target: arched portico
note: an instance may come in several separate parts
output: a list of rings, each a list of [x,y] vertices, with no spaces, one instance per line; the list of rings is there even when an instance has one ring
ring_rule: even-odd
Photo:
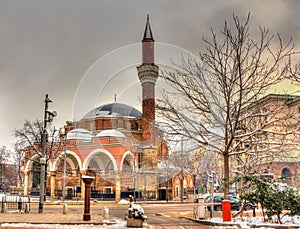
[[[91,151],[87,157],[85,159],[82,168],[82,170],[88,170],[88,166],[89,166],[92,160],[95,160],[95,158],[100,159],[99,162],[97,159],[97,163],[100,167],[100,169],[105,169],[105,166],[109,164],[109,162],[111,162],[112,168],[114,171],[118,170],[117,162],[116,161],[112,154],[108,151],[104,149],[96,149],[92,151]]]
[[[66,159],[69,164],[73,166],[71,167],[75,167],[77,163],[79,170],[82,170],[82,163],[79,157],[75,152],[68,150],[65,151],[62,151],[59,156],[55,159],[53,163],[50,163],[50,171],[57,171],[58,168],[57,168],[60,161],[64,160],[65,152],[66,154]],[[72,156],[75,160],[76,161],[70,159]]]
[[[120,192],[121,187],[120,182],[119,170],[117,162],[113,155],[108,150],[102,149],[96,149],[90,152],[84,161],[81,173],[84,175],[94,176],[95,178],[91,186],[93,191],[100,194],[105,195],[109,195],[115,193],[115,201],[119,201],[121,197]]]
[[[120,166],[120,170],[122,171],[124,167],[129,165],[132,169],[133,170],[138,167],[138,164],[136,160],[135,156],[131,151],[127,151],[122,157],[121,163]]]
[[[39,186],[40,168],[40,162],[39,164],[40,155],[38,154],[33,154],[27,162],[24,169],[24,195],[28,195],[29,193],[29,189],[32,189],[32,187],[37,188],[38,190]]]
[[[82,167],[82,163],[79,156],[75,152],[68,150],[64,151],[61,151],[58,157],[53,161],[49,162],[50,172],[50,193],[52,201],[55,197],[55,195],[64,196],[70,198],[77,195],[76,188],[81,186],[80,171]],[[64,168],[64,158],[66,161],[66,168]],[[65,170],[66,174],[63,174]]]

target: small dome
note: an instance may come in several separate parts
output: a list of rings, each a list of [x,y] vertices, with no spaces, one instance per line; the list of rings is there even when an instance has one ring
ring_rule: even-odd
[[[112,137],[121,138],[125,138],[126,136],[124,134],[117,130],[110,129],[108,130],[104,130],[97,134],[96,136],[99,137]]]
[[[89,119],[93,119],[101,117],[115,117],[119,115],[126,117],[131,117],[135,118],[140,117],[142,116],[141,112],[136,109],[135,108],[125,104],[115,102],[115,103],[106,104],[95,108],[89,112],[85,115],[84,115],[82,119],[84,120]]]
[[[85,129],[77,128],[79,129],[74,129],[70,131],[67,135],[67,139],[78,140],[82,140],[91,141],[91,140],[93,136],[93,134],[89,131]]]

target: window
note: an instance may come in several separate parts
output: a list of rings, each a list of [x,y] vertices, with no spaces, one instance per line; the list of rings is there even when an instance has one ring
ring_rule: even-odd
[[[104,187],[104,193],[108,194],[112,193],[112,188],[110,187]]]
[[[179,195],[179,188],[180,187],[176,186],[176,191],[175,189],[176,193],[177,194],[175,194],[177,198]]]
[[[95,122],[91,122],[93,123],[90,123],[90,131],[95,131],[96,130],[95,126]]]

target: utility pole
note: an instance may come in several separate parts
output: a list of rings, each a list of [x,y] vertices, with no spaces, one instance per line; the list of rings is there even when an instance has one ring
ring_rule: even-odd
[[[64,158],[63,173],[63,188],[62,193],[63,191],[62,195],[63,201],[65,201],[65,197],[66,185],[66,144],[67,136],[65,133],[64,140]]]
[[[181,188],[180,186],[181,192],[181,202],[183,202],[183,194],[184,196],[183,183],[184,179],[183,172],[183,136],[181,139],[181,160],[180,158],[181,162],[181,177],[180,184]]]
[[[46,157],[47,149],[47,137],[48,137],[46,128],[48,122],[52,122],[53,118],[58,114],[55,111],[51,112],[48,111],[48,103],[53,102],[48,98],[48,94],[47,93],[45,99],[44,122],[43,129],[41,138],[42,142],[42,155],[40,159],[40,164],[41,168],[40,175],[40,189],[39,206],[38,213],[43,213],[43,208],[45,196],[45,181],[46,165],[47,161]]]

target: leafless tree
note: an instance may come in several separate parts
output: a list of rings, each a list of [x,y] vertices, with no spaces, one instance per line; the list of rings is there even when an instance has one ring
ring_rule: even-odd
[[[6,162],[7,164],[8,154],[9,154],[7,148],[5,146],[1,146],[0,151],[0,186],[2,190],[3,190],[5,186],[4,177],[4,166]]]
[[[7,148],[6,146],[1,146],[0,149],[0,162],[2,163],[6,163],[8,160],[10,156],[10,152]]]
[[[5,190],[11,186],[15,185],[16,179],[14,165],[11,160],[11,151],[5,146],[1,146],[0,149],[0,188],[3,190]]]
[[[290,72],[290,74],[289,79],[293,81],[291,82],[295,82],[298,86],[300,83],[300,62],[298,59],[298,63],[295,66],[295,70]]]
[[[205,49],[197,58],[190,56],[182,58],[182,63],[176,64],[173,71],[163,72],[162,77],[173,89],[163,92],[162,98],[157,104],[157,110],[159,114],[165,121],[164,128],[171,137],[180,136],[196,141],[200,146],[208,147],[223,157],[224,181],[224,195],[228,198],[230,171],[230,155],[237,155],[237,139],[241,139],[240,124],[246,119],[245,109],[253,104],[268,91],[270,87],[282,81],[292,70],[292,57],[297,54],[291,40],[284,42],[279,35],[275,36],[270,34],[268,29],[258,27],[258,35],[252,38],[249,33],[250,13],[243,22],[234,14],[232,28],[226,21],[223,30],[218,34],[211,28],[211,39],[203,38]],[[258,129],[253,128],[252,136],[261,131],[262,127]],[[252,116],[259,115],[254,112]]]
[[[42,154],[42,145],[43,123],[40,119],[32,122],[26,119],[22,128],[14,130],[14,135],[17,139],[15,144],[15,148],[17,153],[25,153],[25,160],[30,160],[34,154],[38,154],[41,158]],[[58,136],[55,128],[50,125],[49,126],[46,132],[49,133],[46,137],[47,141],[46,142],[46,156],[47,162],[51,158],[55,158],[56,154],[61,148]]]
[[[24,151],[26,148],[18,141],[14,143],[14,153],[12,154],[13,162],[16,164],[17,168],[17,186],[23,186],[24,180],[23,181],[22,168],[24,160],[24,156],[25,152]]]

